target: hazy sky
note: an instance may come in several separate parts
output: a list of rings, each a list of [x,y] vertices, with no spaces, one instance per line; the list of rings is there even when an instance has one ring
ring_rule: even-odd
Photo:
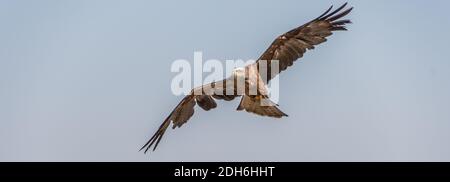
[[[300,0],[282,1],[250,1],[230,0],[219,2],[214,1],[80,0],[75,1],[63,0],[0,0],[0,161],[450,161],[450,64],[449,47],[450,17],[447,13],[450,1],[444,0],[379,0],[349,1],[355,8],[350,17],[354,23],[348,27],[350,31],[335,34],[324,44],[311,51],[280,77],[281,90],[280,108],[291,117],[280,119],[273,119],[235,111],[239,101],[218,103],[220,108],[209,112],[200,109],[183,128],[167,131],[156,152],[145,155],[137,151],[149,138],[182,97],[171,94],[170,82],[176,74],[170,71],[171,63],[177,59],[193,60],[194,51],[202,51],[205,59],[256,59],[277,36],[318,16],[332,4],[337,6],[345,2],[340,0],[326,1]]]

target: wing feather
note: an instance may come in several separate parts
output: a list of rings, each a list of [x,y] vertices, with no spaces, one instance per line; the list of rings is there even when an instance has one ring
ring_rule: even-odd
[[[233,99],[238,96],[230,95],[218,95],[212,94],[208,95],[204,93],[203,95],[195,95],[193,90],[190,95],[185,96],[169,115],[160,126],[154,134],[140,150],[145,149],[144,154],[154,145],[153,152],[157,147],[165,132],[172,122],[173,126],[171,127],[174,129],[180,127],[188,121],[192,117],[194,113],[194,109],[197,104],[206,111],[208,111],[217,107],[217,104],[214,99],[222,99],[226,101],[234,100]],[[204,85],[201,89],[214,89],[210,87],[205,85]]]
[[[194,95],[188,95],[181,101],[163,122],[155,133],[148,141],[140,150],[142,150],[145,148],[144,154],[145,153],[151,148],[153,144],[155,144],[153,150],[154,151],[158,145],[168,127],[172,121],[174,129],[177,125],[179,127],[186,122],[192,116],[194,112],[194,108],[195,104]]]
[[[268,81],[278,75],[282,71],[286,70],[290,66],[298,59],[302,57],[307,50],[314,49],[316,45],[326,42],[328,36],[331,36],[333,31],[343,31],[347,30],[345,25],[352,22],[349,20],[341,20],[339,19],[349,14],[353,8],[344,9],[348,3],[346,3],[330,13],[332,6],[324,13],[315,19],[278,37],[271,45],[261,56],[256,63],[257,64],[266,63],[267,71],[268,72],[259,74],[267,74],[262,77],[268,78]],[[279,71],[272,76],[270,66],[272,60],[279,60]],[[263,62],[260,60],[266,60]]]

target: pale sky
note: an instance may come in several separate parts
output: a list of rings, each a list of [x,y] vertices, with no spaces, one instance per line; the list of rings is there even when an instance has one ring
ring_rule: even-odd
[[[167,131],[157,150],[145,155],[138,151],[182,98],[171,93],[171,81],[176,74],[170,71],[171,63],[178,59],[193,60],[194,51],[202,51],[205,59],[257,59],[277,36],[318,16],[331,5],[340,6],[343,0],[324,1],[302,0],[247,1],[231,0],[219,2],[204,0],[191,1],[103,0],[40,0],[0,0],[0,161],[450,161],[450,58],[448,54],[450,38],[450,17],[447,12],[450,2],[445,0],[384,0],[348,1],[355,10],[348,16],[354,23],[348,26],[349,31],[337,33],[326,43],[309,52],[291,68],[280,75],[280,109],[290,116],[282,119],[266,118],[235,110],[240,100],[219,103],[218,109],[208,112],[198,109],[189,122],[181,128]]]

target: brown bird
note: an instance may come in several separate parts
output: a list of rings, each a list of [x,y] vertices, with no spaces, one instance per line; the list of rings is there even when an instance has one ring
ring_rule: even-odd
[[[173,129],[180,127],[188,121],[194,113],[194,108],[197,103],[204,110],[209,111],[217,106],[215,99],[220,100],[230,101],[238,97],[243,96],[237,109],[238,111],[244,110],[258,115],[279,118],[286,116],[268,97],[266,85],[270,80],[289,67],[307,51],[315,48],[315,46],[327,41],[326,37],[331,36],[333,31],[343,31],[347,30],[345,25],[352,22],[346,19],[340,20],[352,11],[352,7],[345,10],[347,3],[332,12],[333,6],[317,18],[276,38],[270,46],[255,63],[249,65],[243,68],[235,69],[230,77],[221,81],[211,83],[193,89],[190,94],[186,96],[181,101],[164,121],[156,132],[144,146],[140,150],[145,149],[145,153],[154,145],[153,150],[155,150],[169,125],[173,123]],[[277,63],[279,69],[274,71],[269,65],[273,63]],[[240,80],[246,86],[239,88],[238,84]]]

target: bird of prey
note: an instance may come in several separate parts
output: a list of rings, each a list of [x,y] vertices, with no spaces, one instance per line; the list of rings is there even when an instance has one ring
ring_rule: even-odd
[[[186,96],[181,101],[164,121],[156,132],[150,139],[141,149],[145,149],[145,154],[154,144],[153,152],[158,145],[170,123],[173,123],[173,129],[180,127],[188,121],[194,113],[194,108],[197,103],[204,110],[209,111],[217,106],[215,100],[221,100],[230,101],[238,97],[242,97],[237,110],[242,112],[242,110],[262,116],[281,118],[287,115],[280,110],[276,104],[272,103],[268,98],[266,87],[267,82],[289,67],[293,65],[294,61],[302,57],[305,52],[326,41],[328,36],[332,35],[334,31],[347,31],[345,25],[352,22],[347,19],[341,19],[352,11],[353,7],[345,9],[346,3],[332,12],[333,6],[317,18],[276,38],[267,50],[261,56],[256,62],[247,66],[233,70],[232,75],[226,79],[208,84],[195,88]],[[278,70],[274,73],[267,65],[265,70],[260,69],[263,63],[269,65],[277,60]],[[238,91],[236,84],[238,79],[244,80],[245,86],[244,91]],[[250,89],[256,90],[255,94],[248,93]]]

